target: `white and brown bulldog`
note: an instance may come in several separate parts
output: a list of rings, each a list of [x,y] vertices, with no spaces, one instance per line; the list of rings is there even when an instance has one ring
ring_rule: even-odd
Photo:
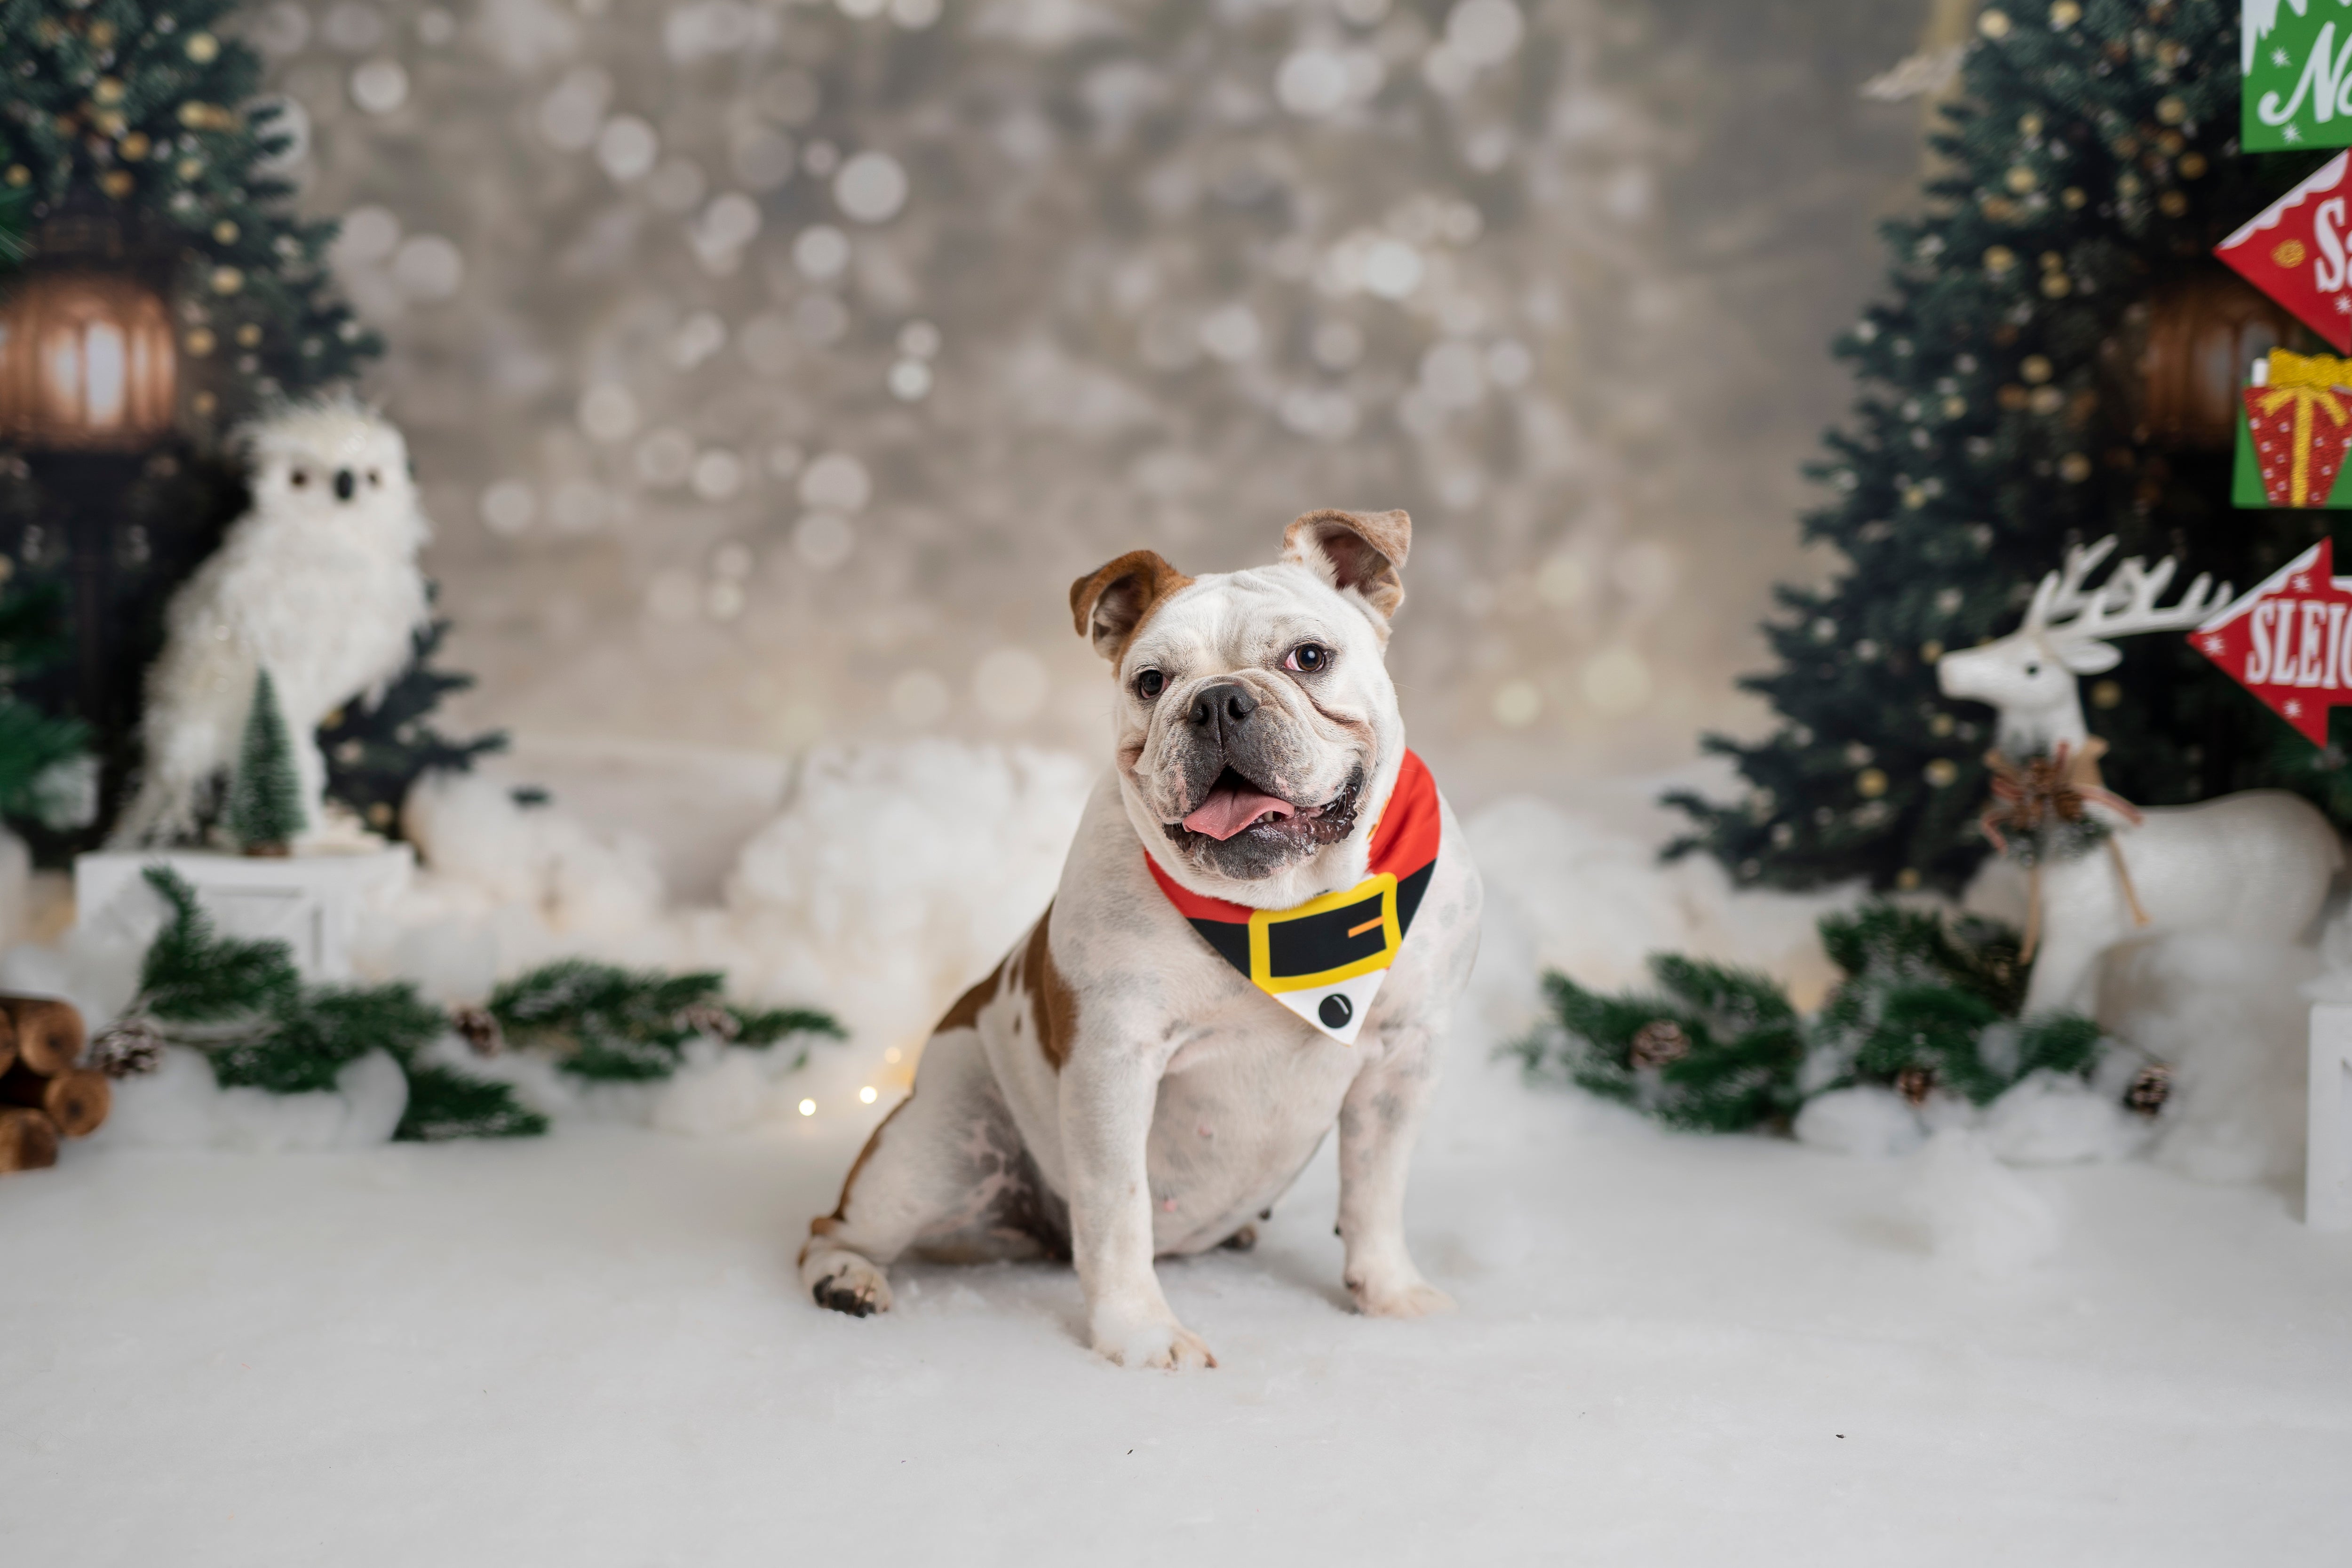
[[[1362,1312],[1411,1318],[1452,1307],[1413,1266],[1402,1227],[1408,1164],[1455,999],[1475,960],[1482,890],[1456,821],[1406,747],[1394,689],[1382,661],[1411,537],[1407,515],[1322,510],[1292,522],[1276,565],[1189,579],[1150,551],[1125,554],[1072,587],[1076,626],[1115,668],[1115,762],[1091,796],[1054,900],[1023,941],[941,1019],[922,1054],[913,1092],[877,1131],[851,1168],[835,1211],[813,1222],[800,1278],[820,1305],[861,1316],[890,1306],[885,1267],[906,1252],[955,1258],[1071,1257],[1079,1269],[1095,1350],[1126,1365],[1213,1366],[1207,1346],[1176,1321],[1154,1275],[1154,1258],[1253,1243],[1254,1228],[1339,1123],[1345,1282]]]

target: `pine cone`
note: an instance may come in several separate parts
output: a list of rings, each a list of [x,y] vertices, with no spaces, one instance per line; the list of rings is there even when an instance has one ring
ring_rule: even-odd
[[[1895,1078],[1895,1088],[1906,1102],[1915,1107],[1923,1106],[1937,1086],[1937,1072],[1931,1068],[1916,1066],[1902,1069]]]
[[[1669,1019],[1655,1019],[1643,1026],[1633,1036],[1631,1047],[1631,1063],[1637,1069],[1660,1068],[1688,1057],[1691,1048],[1688,1037],[1678,1024]]]
[[[2124,1103],[2130,1110],[2148,1118],[2156,1117],[2169,1099],[2172,1084],[2172,1070],[2166,1064],[2151,1063],[2142,1068],[2133,1079],[2124,1098]]]
[[[164,1038],[157,1026],[144,1016],[123,1018],[105,1027],[87,1047],[83,1058],[89,1068],[113,1079],[152,1073],[160,1065]]]
[[[732,1011],[720,1003],[698,1002],[686,1006],[679,1015],[679,1022],[686,1027],[701,1036],[721,1041],[733,1041],[740,1032],[740,1022]]]
[[[484,1006],[464,1006],[452,1010],[449,1020],[452,1030],[463,1038],[474,1054],[486,1058],[499,1055],[504,1047],[502,1029],[494,1014]]]

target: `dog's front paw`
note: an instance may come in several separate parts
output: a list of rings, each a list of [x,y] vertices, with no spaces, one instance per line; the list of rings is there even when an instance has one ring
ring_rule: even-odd
[[[803,1277],[818,1306],[860,1318],[890,1310],[893,1300],[883,1270],[867,1259],[845,1251],[835,1251],[804,1268]]]
[[[1129,1367],[1147,1367],[1175,1370],[1193,1370],[1216,1367],[1216,1359],[1202,1341],[1169,1317],[1131,1320],[1097,1312],[1093,1322],[1093,1349],[1112,1363]]]
[[[1454,1311],[1456,1304],[1449,1295],[1424,1281],[1416,1272],[1407,1272],[1360,1277],[1350,1275],[1346,1281],[1358,1310],[1366,1316],[1403,1319],[1420,1318]]]

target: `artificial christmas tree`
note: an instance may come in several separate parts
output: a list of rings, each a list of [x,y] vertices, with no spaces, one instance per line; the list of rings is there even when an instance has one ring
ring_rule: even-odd
[[[1732,758],[1750,787],[1735,804],[1674,795],[1696,826],[1675,848],[1715,853],[1741,882],[1806,886],[1859,877],[1880,888],[1959,887],[1989,848],[1974,822],[1986,799],[1990,712],[1938,695],[1933,666],[1941,654],[2011,630],[2033,583],[2069,545],[2119,533],[2125,553],[2179,554],[2189,571],[2243,584],[2261,580],[2325,533],[2325,511],[2231,510],[2228,420],[2248,358],[2274,346],[2319,346],[2210,258],[2212,247],[2312,169],[2317,155],[2244,159],[2236,147],[2240,73],[2237,8],[2220,0],[2061,0],[2055,5],[1984,10],[1938,149],[1948,163],[1921,215],[1888,223],[1893,300],[1871,309],[1839,345],[1864,383],[1854,417],[1813,471],[1833,492],[1804,529],[1845,558],[1827,585],[1778,590],[1786,616],[1766,629],[1780,668],[1746,680],[1780,716],[1776,732],[1753,745],[1712,735],[1706,748]],[[2352,820],[2342,744],[2313,752],[2179,640],[2145,638],[2088,691],[2093,723],[2109,743],[2105,783],[2138,805],[2179,803],[2264,784],[2298,788]]]
[[[414,655],[406,671],[373,701],[355,701],[331,716],[320,728],[319,741],[327,766],[327,795],[355,811],[373,831],[399,838],[399,810],[412,785],[427,771],[467,772],[479,756],[503,750],[509,742],[503,731],[488,732],[460,741],[443,735],[430,723],[430,715],[445,697],[475,685],[472,676],[434,668],[433,662],[452,623],[438,617],[414,637]]]

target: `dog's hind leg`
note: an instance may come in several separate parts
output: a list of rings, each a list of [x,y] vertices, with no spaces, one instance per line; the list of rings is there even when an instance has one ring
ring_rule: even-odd
[[[912,1247],[933,1238],[984,1233],[1027,1167],[1012,1120],[989,1068],[976,1027],[950,1016],[951,1024],[931,1036],[919,1062],[914,1092],[876,1130],[849,1172],[835,1212],[814,1219],[799,1259],[800,1280],[819,1305],[858,1316],[888,1310],[892,1300],[885,1269]]]

